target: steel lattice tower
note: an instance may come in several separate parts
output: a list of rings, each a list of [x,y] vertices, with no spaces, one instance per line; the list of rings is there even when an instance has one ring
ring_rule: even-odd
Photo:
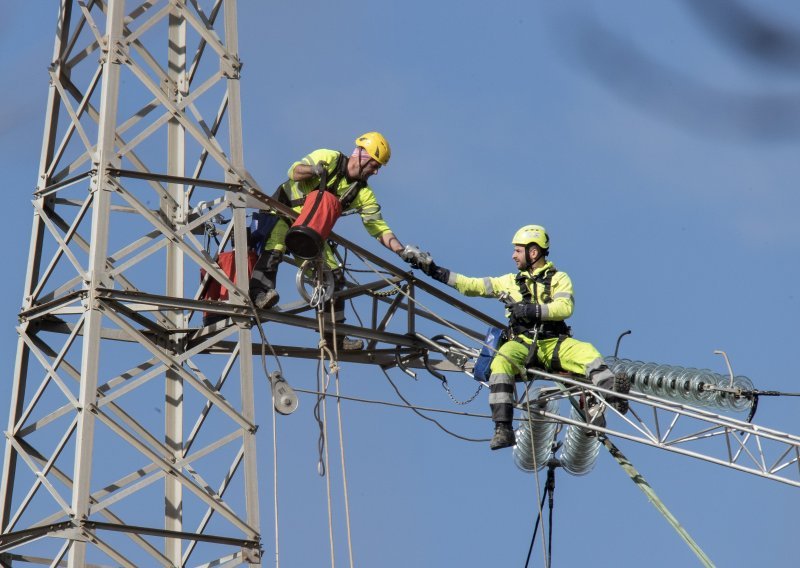
[[[0,493],[1,564],[24,562],[76,566],[113,563],[125,566],[223,565],[261,562],[254,418],[251,324],[246,314],[246,293],[227,278],[202,243],[203,224],[222,211],[232,212],[225,239],[246,240],[244,197],[230,188],[247,186],[243,164],[236,1],[165,0],[129,2],[122,0],[62,0],[59,9],[38,179],[33,199],[33,225],[24,293]],[[231,291],[227,309],[235,325],[198,332],[203,287],[198,277],[200,268]],[[237,251],[236,265],[243,274],[247,260],[244,250]],[[207,354],[224,340],[226,347],[213,356]]]
[[[266,207],[292,218],[291,209],[264,195],[243,166],[236,0],[60,0],[39,171],[33,199],[33,223],[21,311],[0,491],[0,565],[35,564],[54,566],[223,566],[260,563],[261,552],[253,386],[253,310],[243,286],[231,281],[215,260],[215,252],[247,240],[245,207]],[[367,350],[340,354],[341,360],[403,370],[425,369],[447,388],[444,371],[471,372],[479,351],[440,333],[460,332],[479,342],[485,328],[505,325],[334,233],[332,238],[370,268],[370,282],[352,284],[337,297],[372,302],[369,324],[336,326],[339,332],[366,339]],[[649,383],[650,391],[621,395],[633,405],[628,415],[616,414],[605,428],[543,409],[530,410],[539,417],[800,487],[800,437],[696,407],[710,396],[755,396],[757,391],[736,392],[732,370],[730,384],[688,394],[666,380]],[[318,331],[318,322],[308,302],[259,313],[275,327]],[[569,377],[529,369],[529,375],[584,393],[598,388]],[[425,293],[423,306],[440,302],[456,310],[459,320],[450,322],[416,305],[416,294]],[[320,350],[291,344],[271,346],[282,356],[316,360]],[[230,291],[227,301],[215,301],[204,293],[214,282]],[[247,271],[246,247],[236,247],[236,273]],[[217,246],[209,244],[209,228],[227,226]],[[224,319],[207,327],[200,322],[203,311]],[[666,366],[644,365],[655,372]]]

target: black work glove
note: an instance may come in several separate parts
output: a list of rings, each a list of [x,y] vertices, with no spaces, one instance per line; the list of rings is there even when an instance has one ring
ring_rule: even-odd
[[[320,177],[327,173],[326,165],[320,161],[311,167],[311,171],[315,177],[319,178]]]
[[[536,303],[522,302],[517,302],[509,305],[509,318],[512,326],[521,325],[528,326],[532,326],[541,320],[541,305]]]
[[[450,270],[437,265],[431,260],[427,266],[422,266],[421,268],[424,273],[434,279],[440,282],[447,284],[449,279],[450,274]]]

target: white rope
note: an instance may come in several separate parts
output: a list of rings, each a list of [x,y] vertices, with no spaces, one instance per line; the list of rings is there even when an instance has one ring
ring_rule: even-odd
[[[276,410],[273,402],[272,409],[273,441],[273,459],[274,467],[273,471],[274,491],[274,513],[275,535],[275,564],[277,568],[280,566],[279,553],[279,515],[278,492],[278,462],[277,439],[277,431]]]
[[[493,352],[495,356],[501,356],[518,369],[522,376],[526,378],[526,373],[524,368],[514,362],[508,357],[493,346],[472,337],[442,317],[405,291],[391,282],[381,273],[367,260],[359,256],[359,257],[371,270],[387,283],[395,286],[399,293],[406,297],[407,301],[416,305],[442,324],[458,333],[478,343]],[[533,459],[534,469],[534,475],[536,479],[537,497],[535,500],[537,505],[539,515],[542,520],[543,534],[544,536],[544,522],[543,511],[538,496],[541,492],[541,487],[534,446],[531,442],[531,451]],[[544,537],[543,536],[542,543],[544,565],[548,566],[547,551]],[[530,409],[530,402],[528,389],[526,387],[526,399],[528,403],[528,410]],[[532,428],[532,419],[528,411],[528,428]],[[532,430],[530,430],[530,434],[532,437]]]
[[[527,416],[528,434],[531,440],[530,446],[534,469],[534,476],[536,480],[536,495],[535,502],[537,506],[539,518],[541,519],[542,533],[542,539],[541,537],[543,556],[543,566],[549,566],[547,555],[547,549],[545,540],[544,521],[542,503],[538,496],[542,493],[540,483],[538,466],[536,456],[536,449],[533,440],[533,433],[532,428],[533,422],[530,411],[530,391],[526,387],[526,404],[527,408],[526,412]]]
[[[331,567],[335,568],[335,552],[333,528],[332,499],[332,493],[329,473],[329,462],[327,420],[327,404],[326,395],[329,384],[327,380],[328,376],[325,370],[325,360],[326,352],[330,354],[324,335],[324,323],[322,310],[317,309],[318,327],[320,334],[320,359],[317,377],[318,383],[318,389],[321,394],[317,404],[322,406],[320,415],[322,452],[318,466],[318,473],[326,478],[327,502]]]
[[[346,528],[350,568],[354,568],[350,515],[349,500],[343,433],[343,426],[341,406],[340,387],[338,359],[338,347],[337,334],[335,322],[335,307],[331,300],[330,305],[332,326],[333,347],[334,359],[331,363],[331,372],[333,372],[335,377],[338,426],[340,453],[342,472],[342,478],[346,519]]]

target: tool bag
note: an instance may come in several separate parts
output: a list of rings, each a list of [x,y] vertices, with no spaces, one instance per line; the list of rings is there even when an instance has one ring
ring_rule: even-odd
[[[253,213],[250,226],[248,230],[248,249],[260,256],[266,242],[280,218],[278,215],[269,211],[259,210]]]
[[[489,327],[483,341],[484,344],[480,352],[473,369],[473,379],[480,381],[488,381],[490,374],[490,364],[497,351],[507,340],[507,334],[505,328]]]
[[[207,282],[202,298],[203,300],[226,301],[229,297],[229,290],[211,276]],[[217,262],[221,269],[233,283],[237,283],[237,279],[235,263],[235,251],[225,251],[218,254]],[[203,317],[203,322],[204,326],[209,325],[226,317],[222,315],[204,312]],[[248,250],[248,278],[251,276],[258,257],[254,250]],[[206,276],[206,271],[201,268],[200,273],[202,283]]]
[[[337,220],[342,214],[343,210],[349,207],[364,184],[360,181],[353,182],[340,199],[337,193],[337,188],[342,178],[346,177],[348,157],[340,152],[329,184],[327,168],[320,177],[320,181],[317,189],[309,193],[302,201],[303,206],[300,214],[287,232],[285,239],[286,249],[299,259],[310,259],[315,258],[319,255]]]
[[[341,215],[342,207],[338,197],[330,191],[317,189],[309,193],[300,214],[286,234],[285,243],[288,250],[296,257],[302,259],[311,259],[318,256],[335,223]]]

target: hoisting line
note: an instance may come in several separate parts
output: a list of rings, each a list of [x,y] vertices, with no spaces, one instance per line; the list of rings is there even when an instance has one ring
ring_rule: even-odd
[[[538,474],[538,468],[535,445],[533,443],[533,421],[530,410],[530,389],[526,388],[526,409],[528,433],[531,438],[531,455],[534,467],[537,491],[537,495],[541,491],[540,482]],[[544,493],[541,501],[538,506],[538,514],[526,562],[527,567],[532,550],[539,521],[542,517],[542,510],[544,498]],[[542,542],[542,549],[545,566],[549,568],[550,562],[550,557],[549,552],[543,537]],[[538,327],[535,333],[534,340],[538,334]],[[547,483],[544,492],[547,493]],[[551,509],[551,520],[552,518],[552,507]],[[547,472],[549,477],[550,471]]]
[[[276,568],[279,568],[280,564],[279,557],[279,522],[278,489],[278,462],[277,439],[277,433],[276,428],[277,424],[276,417],[276,409],[273,403],[272,408],[273,442],[273,460],[274,468],[273,472],[274,488],[274,507],[275,529],[275,562]]]
[[[346,527],[350,567],[354,568],[353,551],[351,533],[349,498],[343,435],[343,426],[342,419],[338,357],[338,342],[335,318],[335,309],[334,302],[330,301],[330,305],[334,360],[331,362],[330,371],[334,372],[335,380],[338,427],[343,489],[346,519]]]
[[[652,488],[621,452],[604,434],[600,434],[600,439],[609,451],[656,508],[662,514],[695,554],[705,567],[714,567],[713,563],[658,497]],[[445,320],[413,298],[407,293],[399,290],[410,301],[421,307],[442,323],[456,331],[462,332]],[[388,279],[384,278],[369,262],[361,258],[371,269],[388,283]],[[568,395],[570,401],[580,412],[586,418],[582,411],[572,397]],[[565,387],[557,381],[554,382],[566,393]]]
[[[626,457],[608,438],[605,434],[601,434],[600,439],[604,445],[621,466],[631,478],[634,483],[643,491],[650,501],[656,508],[667,520],[695,554],[703,565],[708,568],[712,568],[715,566],[710,559],[682,526],[661,500],[657,496],[652,488]]]
[[[331,567],[335,568],[335,554],[332,512],[332,496],[330,480],[330,476],[326,474],[329,466],[329,457],[327,441],[327,407],[326,394],[329,383],[325,371],[324,360],[327,351],[329,359],[333,359],[324,337],[323,311],[317,308],[318,326],[320,333],[319,345],[320,349],[320,359],[318,364],[317,387],[320,393],[314,411],[315,416],[320,428],[318,443],[319,458],[318,465],[318,474],[326,478],[328,519],[329,523],[329,536]]]
[[[683,527],[677,519],[669,510],[642,475],[632,464],[628,459],[608,438],[605,433],[597,432],[600,440],[614,458],[653,505],[664,517],[697,557],[705,568],[714,568],[715,565]],[[573,397],[569,394],[568,398],[571,404],[580,412],[585,421],[586,416]],[[566,387],[558,381],[553,381],[563,392],[567,393]]]
[[[332,492],[329,470],[329,455],[327,409],[327,393],[330,383],[331,374],[335,376],[340,454],[341,461],[346,520],[347,539],[350,567],[354,567],[349,501],[344,444],[339,374],[337,333],[335,323],[335,307],[333,302],[327,302],[330,307],[330,332],[326,332],[324,308],[324,295],[320,289],[316,304],[320,354],[318,374],[318,382],[317,403],[314,410],[315,417],[320,427],[320,435],[318,445],[319,454],[318,469],[319,475],[326,477],[331,567],[335,566],[335,553],[333,529]],[[318,266],[317,275],[321,280],[322,268]],[[333,342],[332,347],[328,346],[328,337]],[[324,366],[327,358],[329,367]]]
[[[550,568],[552,555],[552,521],[554,505],[555,472],[555,463],[551,463],[548,468],[547,479],[539,507],[539,511],[531,540],[525,565],[525,568],[528,568],[539,524],[542,517],[542,510],[545,499],[549,494],[549,511],[548,528],[547,549],[545,555],[545,567]]]

